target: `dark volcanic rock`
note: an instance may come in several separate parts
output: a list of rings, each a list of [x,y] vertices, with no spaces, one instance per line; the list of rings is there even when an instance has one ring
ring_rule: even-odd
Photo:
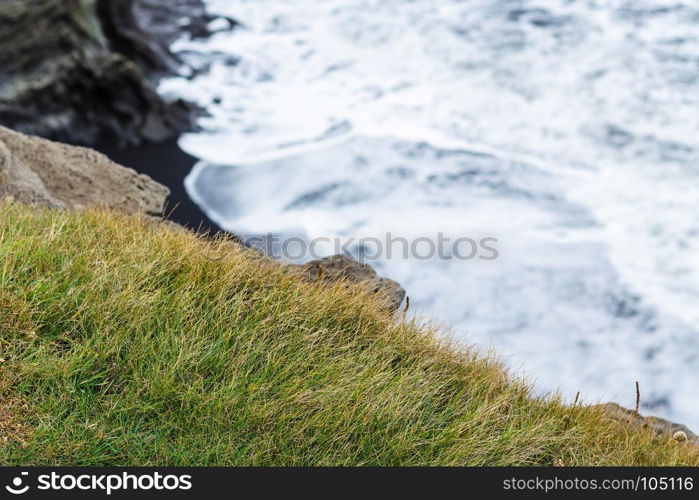
[[[1,0],[0,5],[0,124],[20,131],[70,143],[93,144],[101,140],[114,140],[123,144],[161,141],[193,128],[196,109],[184,101],[166,102],[154,90],[154,80],[179,66],[178,59],[167,49],[173,39],[189,26],[198,32],[208,23],[201,0],[176,0],[168,2],[149,0]]]
[[[108,40],[112,50],[126,56],[148,72],[156,74],[174,72],[181,62],[169,49],[170,44],[186,32],[193,38],[206,38],[215,33],[210,28],[210,22],[219,19],[223,20],[224,29],[233,29],[238,23],[231,18],[223,18],[207,13],[202,0],[97,0],[98,12],[104,34]]]
[[[405,297],[406,291],[395,281],[380,277],[371,266],[357,262],[344,255],[335,255],[323,259],[312,261],[302,266],[294,265],[289,266],[301,270],[309,280],[321,279],[328,282],[343,280],[349,283],[361,283],[368,287],[371,291],[385,299],[391,312],[397,310]]]

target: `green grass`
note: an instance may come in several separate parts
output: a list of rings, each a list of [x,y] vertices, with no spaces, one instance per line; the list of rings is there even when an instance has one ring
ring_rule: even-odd
[[[308,283],[228,241],[208,242],[183,232],[117,214],[95,211],[79,213],[53,211],[0,202],[0,465],[456,465],[699,464],[697,449],[610,421],[593,409],[564,406],[556,397],[534,398],[527,383],[509,375],[497,361],[455,346],[429,326],[390,316],[378,301],[359,288]]]

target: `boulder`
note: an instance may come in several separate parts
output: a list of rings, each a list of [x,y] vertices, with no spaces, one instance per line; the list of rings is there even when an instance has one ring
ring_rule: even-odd
[[[615,420],[627,423],[635,427],[647,428],[652,430],[657,436],[671,439],[677,432],[683,432],[686,437],[688,442],[695,444],[699,444],[699,437],[684,425],[672,422],[662,418],[656,417],[645,417],[634,411],[623,407],[612,402],[594,406],[603,411],[606,415]]]
[[[290,267],[300,270],[309,280],[314,281],[321,279],[327,282],[335,282],[343,279],[350,284],[359,283],[363,284],[386,301],[390,310],[394,311],[398,309],[406,295],[405,290],[397,282],[379,276],[373,268],[367,264],[358,262],[344,255],[335,255],[330,257],[312,261],[304,265],[291,265]]]
[[[70,208],[105,207],[133,214],[144,214],[160,218],[164,209],[169,190],[147,176],[113,162],[103,155],[91,149],[66,145],[22,134],[0,127],[0,197],[11,197],[19,202],[32,203],[58,208]]]

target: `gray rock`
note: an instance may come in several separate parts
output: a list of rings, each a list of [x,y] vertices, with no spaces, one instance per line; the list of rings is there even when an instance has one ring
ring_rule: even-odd
[[[290,267],[301,270],[309,280],[314,281],[321,279],[328,282],[334,282],[345,279],[348,283],[361,283],[365,285],[373,292],[385,299],[390,310],[394,311],[398,309],[406,295],[405,290],[395,281],[380,277],[372,267],[367,264],[360,263],[344,255],[337,255],[313,261],[303,265],[291,265]]]
[[[133,214],[138,213],[158,217],[163,213],[169,190],[147,176],[113,162],[103,155],[91,149],[66,145],[22,134],[0,127],[0,197],[11,197],[20,202],[33,203],[56,208],[72,208],[105,207]]]
[[[635,427],[648,428],[653,430],[656,435],[666,438],[672,438],[675,433],[679,431],[684,432],[687,437],[687,441],[694,444],[699,444],[699,437],[684,425],[672,422],[662,418],[656,417],[645,417],[631,410],[612,402],[594,406],[601,410],[611,418],[618,421],[625,422]]]

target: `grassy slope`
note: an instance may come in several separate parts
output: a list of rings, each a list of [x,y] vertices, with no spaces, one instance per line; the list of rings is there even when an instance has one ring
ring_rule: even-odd
[[[32,209],[0,201],[0,464],[156,465],[165,464],[317,464],[446,465],[543,464],[699,464],[696,448],[665,440],[654,440],[644,431],[632,431],[588,409],[565,407],[555,399],[534,399],[525,383],[509,376],[497,362],[453,347],[428,327],[391,318],[370,297],[356,289],[309,284],[225,242],[211,243],[162,227],[153,227],[133,218],[98,212],[81,214]]]

